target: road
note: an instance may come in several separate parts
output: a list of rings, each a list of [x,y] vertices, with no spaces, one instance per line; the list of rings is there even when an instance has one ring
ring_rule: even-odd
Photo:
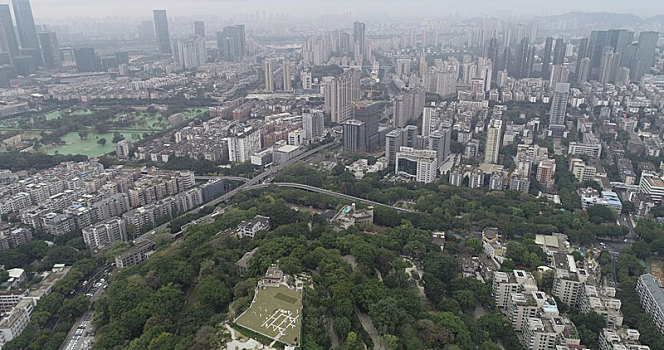
[[[639,237],[636,235],[633,222],[629,214],[622,214],[619,216],[618,225],[627,227],[629,231],[627,236],[623,237],[619,239],[614,239],[598,238],[599,241],[601,241],[599,248],[608,250],[611,254],[617,256],[622,249],[631,246],[635,242],[639,241]]]
[[[339,142],[331,142],[308,151],[282,164],[272,166],[262,173],[251,179],[249,179],[238,177],[231,177],[197,176],[196,179],[205,180],[224,178],[231,180],[243,181],[244,184],[230,191],[214,200],[204,204],[184,214],[197,213],[205,207],[215,207],[219,204],[227,201],[231,199],[240,192],[258,184],[264,182],[271,182],[277,174],[287,166],[297,162],[317,156],[319,152],[339,145]],[[168,222],[154,229],[154,231],[168,227],[169,223]]]
[[[265,183],[246,187],[245,190],[263,189],[273,185],[279,187],[283,187],[299,189],[323,194],[356,202],[376,206],[380,206],[394,209],[400,212],[405,213],[415,212],[414,211],[397,207],[392,206],[377,202],[340,193],[323,189],[316,187],[302,184],[294,183]]]
[[[316,155],[318,153],[323,150],[331,148],[339,143],[333,142],[318,147],[302,154],[282,164],[276,165],[269,168],[267,170],[248,181],[247,181],[242,185],[199,208],[199,210],[206,206],[215,206],[232,198],[238,193],[258,184],[263,182],[265,179],[268,183],[282,170],[289,165]]]
[[[195,176],[195,180],[200,181],[200,180],[204,181],[211,180],[215,180],[219,179],[233,181],[246,182],[250,180],[250,179],[242,177],[224,176]]]
[[[91,322],[94,312],[91,305],[89,310],[80,318],[76,321],[67,336],[60,349],[61,350],[87,350],[91,348],[94,342],[95,332]],[[108,285],[108,282],[103,278],[107,276],[108,268],[105,268],[95,275],[88,283],[84,285],[86,294],[89,299],[91,304],[99,299],[105,291],[105,289]]]

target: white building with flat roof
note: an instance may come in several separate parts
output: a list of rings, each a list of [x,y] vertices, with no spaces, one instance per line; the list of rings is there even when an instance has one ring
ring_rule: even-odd
[[[492,294],[493,294],[496,305],[497,306],[504,309],[508,307],[512,293],[528,293],[537,291],[538,289],[536,282],[532,274],[523,270],[515,270],[511,273],[501,272],[495,272],[493,276]]]
[[[650,195],[653,201],[657,203],[661,203],[664,196],[664,181],[658,176],[654,174],[643,172],[641,178],[640,182],[639,187],[640,192],[645,193]]]
[[[414,180],[418,182],[431,183],[436,181],[438,169],[437,151],[429,150],[419,150],[409,147],[401,147],[399,152],[396,153],[395,173],[399,176],[404,176],[411,180]]]

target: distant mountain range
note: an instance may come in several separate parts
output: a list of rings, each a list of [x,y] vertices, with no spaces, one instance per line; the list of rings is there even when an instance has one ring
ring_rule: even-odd
[[[535,17],[536,20],[543,21],[551,23],[563,20],[569,22],[567,23],[573,22],[580,26],[589,25],[601,25],[607,27],[618,28],[642,26],[643,25],[664,25],[664,15],[659,15],[652,17],[644,18],[631,14],[605,13],[601,12],[591,13],[583,12],[571,12],[566,14],[547,16],[543,16]]]

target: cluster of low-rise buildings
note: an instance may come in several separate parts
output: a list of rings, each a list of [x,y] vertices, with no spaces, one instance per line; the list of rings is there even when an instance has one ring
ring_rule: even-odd
[[[200,186],[196,186],[194,173],[190,171],[168,171],[151,168],[136,169],[120,166],[106,169],[95,161],[77,163],[65,163],[31,175],[23,174],[0,188],[1,213],[15,215],[24,226],[3,225],[0,235],[0,247],[7,248],[25,243],[32,238],[32,230],[60,236],[79,230],[83,233],[84,240],[90,248],[100,249],[116,241],[125,240],[129,237],[176,217],[226,192],[222,180],[212,180]]]
[[[593,260],[577,261],[571,253],[572,249],[563,234],[556,235],[538,235],[536,242],[547,254],[551,262],[550,265],[537,267],[538,273],[553,273],[553,281],[550,292],[541,291],[533,274],[525,270],[515,270],[511,272],[493,272],[492,291],[496,306],[505,314],[525,348],[529,350],[538,349],[584,349],[579,333],[572,321],[560,311],[558,302],[585,312],[594,312],[604,316],[607,325],[599,336],[598,349],[604,350],[631,349],[648,350],[648,346],[640,345],[638,331],[623,326],[623,315],[621,311],[621,301],[615,297],[616,289],[596,282],[601,275],[599,265]],[[485,252],[494,252],[497,256],[496,250],[505,247],[500,244],[496,229],[491,229],[483,236]],[[494,260],[502,265],[503,259]]]
[[[220,111],[220,107],[214,107],[209,110],[215,117],[198,125],[190,124],[174,132],[172,136],[168,135],[140,145],[136,149],[133,155],[135,159],[148,160],[159,162],[167,162],[173,158],[184,157],[195,159],[205,159],[216,163],[226,161],[234,163],[241,163],[250,162],[255,165],[262,166],[272,163],[274,159],[286,161],[304,151],[304,145],[321,140],[325,133],[323,112],[315,111],[301,115],[293,115],[289,113],[280,113],[267,116],[263,119],[253,119],[249,121],[241,122],[237,120],[231,120]],[[295,148],[284,147],[289,145]]]
[[[88,75],[78,78],[72,78],[69,84],[57,85],[49,86],[48,97],[55,100],[64,101],[74,100],[85,102],[96,100],[119,99],[134,99],[139,100],[156,99],[167,97],[162,89],[173,88],[184,86],[192,80],[183,75],[170,75],[162,77],[157,77],[140,81],[132,81],[128,79],[112,79],[110,74],[99,74],[97,75]]]
[[[72,268],[61,264],[55,264],[50,272],[45,272],[43,278],[40,283],[28,289],[19,289],[21,288],[0,290],[0,348],[8,342],[21,335],[30,322],[35,307],[40,299],[50,294],[56,282],[65,277]],[[24,271],[20,269],[14,269],[19,271],[24,275]]]

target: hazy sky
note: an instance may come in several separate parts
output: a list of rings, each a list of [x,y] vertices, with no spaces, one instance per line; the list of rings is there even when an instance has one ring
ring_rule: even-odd
[[[145,17],[151,16],[151,9],[162,8],[169,10],[169,16],[196,16],[253,13],[257,10],[274,11],[282,13],[290,13],[294,16],[331,12],[338,13],[350,10],[358,14],[379,11],[387,12],[395,16],[406,14],[413,15],[424,13],[429,15],[439,13],[441,18],[454,13],[464,16],[487,16],[559,14],[572,11],[632,13],[642,16],[650,16],[664,13],[664,0],[639,0],[633,1],[619,0],[499,0],[371,0],[31,0],[37,22],[42,19],[85,16],[92,17],[124,16]],[[2,4],[10,0],[0,0]]]

